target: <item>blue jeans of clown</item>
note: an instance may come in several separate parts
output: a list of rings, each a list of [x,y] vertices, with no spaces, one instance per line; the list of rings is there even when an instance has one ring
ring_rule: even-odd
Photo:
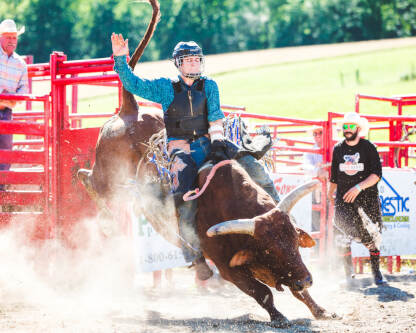
[[[179,231],[183,241],[182,251],[187,262],[192,262],[202,255],[199,239],[197,235],[195,222],[197,209],[197,201],[195,200],[184,202],[182,198],[185,193],[195,188],[197,180],[198,170],[203,164],[211,150],[211,144],[209,138],[203,137],[190,143],[188,149],[174,149],[170,151],[171,158],[174,158],[170,171],[172,175],[172,188],[175,200],[175,204],[179,215]],[[279,202],[279,196],[269,175],[258,161],[252,155],[246,155],[237,160],[255,182],[269,193],[276,202]],[[227,154],[232,158],[238,151],[240,147],[227,140]]]
[[[12,150],[13,143],[12,138],[13,140],[13,136],[10,134],[0,134],[0,150]],[[11,120],[12,118],[12,111],[10,108],[6,108],[2,110],[0,110],[0,121],[7,120]],[[0,171],[6,171],[10,169],[10,164],[0,163]],[[4,191],[4,184],[0,184],[0,191]]]

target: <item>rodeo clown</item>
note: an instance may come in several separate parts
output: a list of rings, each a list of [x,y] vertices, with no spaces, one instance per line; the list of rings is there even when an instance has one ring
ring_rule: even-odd
[[[115,65],[114,69],[118,74],[125,89],[134,94],[162,105],[168,141],[168,151],[172,160],[170,172],[172,179],[172,188],[176,209],[179,216],[179,227],[180,235],[187,243],[183,242],[182,249],[186,262],[192,262],[196,269],[197,277],[201,280],[205,280],[211,277],[213,273],[206,263],[201,251],[196,229],[196,214],[197,204],[195,200],[185,202],[182,195],[195,188],[198,170],[207,159],[218,161],[231,158],[240,148],[225,140],[223,132],[223,121],[224,115],[220,107],[219,91],[216,82],[202,75],[204,67],[204,56],[200,47],[194,42],[179,42],[173,50],[172,59],[179,72],[178,77],[173,80],[169,78],[161,78],[149,80],[136,76],[127,64],[126,57],[129,53],[128,39],[124,40],[123,35],[113,33],[111,39]],[[261,164],[252,155],[245,155],[237,160],[252,178],[270,194],[277,203],[279,198],[273,183]]]
[[[371,268],[375,284],[380,285],[385,282],[379,268],[379,264],[382,222],[381,209],[377,184],[382,176],[382,169],[379,156],[375,146],[369,141],[363,138],[368,130],[368,123],[366,119],[362,118],[356,113],[346,113],[342,121],[342,128],[344,140],[336,144],[333,151],[330,182],[328,192],[328,198],[334,203],[334,194],[336,190],[334,223],[335,233],[335,242],[338,249],[339,255],[343,256],[344,266],[347,277],[347,282],[351,282],[352,272],[351,240],[359,242],[368,248],[370,255]]]

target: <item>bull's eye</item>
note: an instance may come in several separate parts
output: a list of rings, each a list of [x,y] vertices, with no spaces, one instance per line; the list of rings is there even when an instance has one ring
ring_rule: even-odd
[[[288,274],[288,277],[291,277],[292,276],[292,272],[288,272],[287,276]]]

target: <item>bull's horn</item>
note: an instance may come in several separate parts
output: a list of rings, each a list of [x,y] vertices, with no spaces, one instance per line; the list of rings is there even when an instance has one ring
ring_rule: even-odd
[[[210,238],[216,235],[233,234],[243,234],[254,235],[254,231],[255,227],[254,219],[239,219],[235,220],[231,220],[219,223],[211,227],[207,230],[207,234]]]
[[[277,208],[286,213],[289,213],[290,211],[297,202],[302,198],[313,190],[319,183],[320,185],[320,181],[316,179],[315,179],[308,182],[297,187],[283,197],[283,199],[278,203]]]

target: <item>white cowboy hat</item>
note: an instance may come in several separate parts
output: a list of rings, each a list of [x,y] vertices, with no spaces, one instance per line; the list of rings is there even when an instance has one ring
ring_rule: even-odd
[[[11,19],[4,19],[0,24],[0,34],[7,33],[17,33],[18,36],[24,33],[25,32],[25,28],[24,26],[17,30],[16,23]]]
[[[359,136],[367,136],[368,132],[368,121],[366,118],[360,117],[359,113],[351,112],[345,114],[343,119],[341,122],[341,126],[345,124],[356,124],[359,128],[360,126],[360,131]]]

